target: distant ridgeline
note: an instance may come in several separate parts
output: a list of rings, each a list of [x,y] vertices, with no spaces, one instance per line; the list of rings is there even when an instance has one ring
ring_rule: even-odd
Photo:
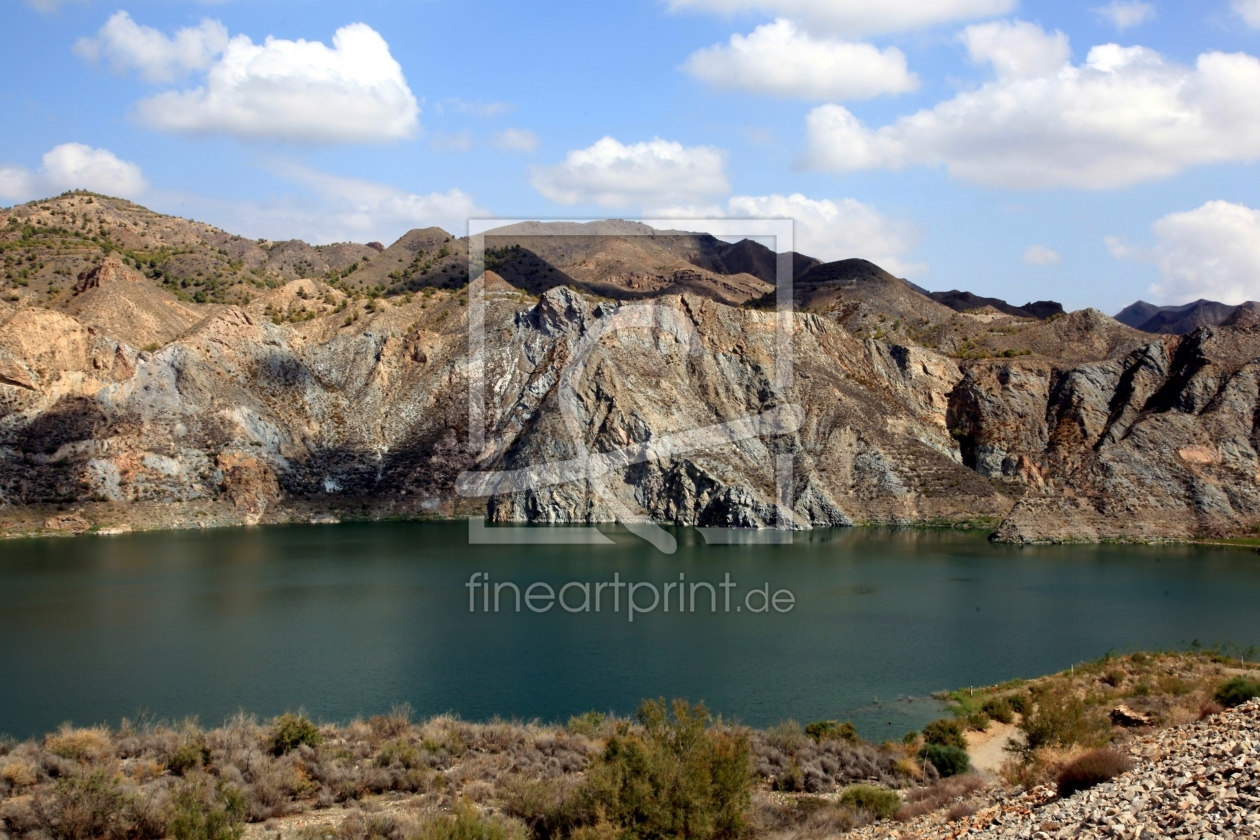
[[[1253,301],[1234,306],[1204,299],[1200,299],[1189,304],[1159,307],[1141,300],[1120,311],[1115,317],[1117,321],[1145,332],[1177,335],[1189,333],[1203,326],[1238,325],[1249,326],[1260,322],[1260,303]]]

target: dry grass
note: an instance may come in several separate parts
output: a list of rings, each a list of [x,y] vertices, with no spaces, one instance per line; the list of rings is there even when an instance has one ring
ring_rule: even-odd
[[[508,840],[549,837],[556,826],[566,825],[566,840],[611,840],[618,831],[593,811],[575,821],[572,809],[590,806],[575,800],[590,770],[611,740],[643,730],[640,724],[625,720],[583,715],[566,727],[496,720],[479,724],[444,715],[413,723],[406,708],[341,725],[307,726],[293,715],[265,722],[241,713],[210,730],[193,721],[124,723],[119,729],[64,727],[42,739],[7,744],[0,758],[0,837],[42,839],[62,836],[152,838],[167,836],[175,819],[200,826],[217,809],[229,824],[283,825],[295,818],[320,820],[304,837],[332,839]],[[745,817],[756,833],[780,837],[821,838],[867,822],[871,816],[832,802],[814,807],[810,798],[770,802],[765,793],[793,767],[799,771],[799,789],[833,795],[858,781],[899,788],[911,780],[903,770],[919,772],[907,758],[912,748],[874,745],[835,738],[817,742],[790,725],[772,733],[720,726],[720,730],[748,740],[748,771],[758,792]],[[402,803],[406,808],[376,813],[381,803]],[[190,801],[205,812],[187,816]]]
[[[928,785],[910,789],[903,793],[904,804],[896,811],[895,820],[906,822],[929,813],[937,811],[947,806],[965,804],[965,800],[986,788],[988,784],[977,775],[962,775],[941,779]]]

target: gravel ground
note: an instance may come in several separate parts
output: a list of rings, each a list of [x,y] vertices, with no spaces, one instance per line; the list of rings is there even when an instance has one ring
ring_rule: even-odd
[[[1128,840],[1159,838],[1221,839],[1260,838],[1260,699],[1196,723],[1142,736],[1125,747],[1134,760],[1136,769],[1092,789],[1061,800],[1050,786],[1024,792],[992,793],[975,801],[977,812],[951,823],[941,811],[904,824],[882,823],[851,834],[859,838],[900,838],[904,840],[943,840],[947,838],[1023,838],[1027,840],[1047,840],[1063,838],[1122,838]]]

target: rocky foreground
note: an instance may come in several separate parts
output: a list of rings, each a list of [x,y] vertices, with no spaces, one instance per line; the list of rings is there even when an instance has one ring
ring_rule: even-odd
[[[876,825],[855,834],[863,838],[892,837],[921,840],[967,837],[1048,840],[1052,838],[1219,838],[1223,839],[1260,837],[1260,699],[1191,724],[1161,731],[1134,740],[1126,749],[1136,764],[1135,769],[1097,787],[1060,799],[1051,785],[1024,791],[989,794],[972,803],[973,814],[951,820],[940,812],[901,826]]]

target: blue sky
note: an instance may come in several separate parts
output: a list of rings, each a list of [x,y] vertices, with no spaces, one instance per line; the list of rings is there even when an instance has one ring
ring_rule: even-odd
[[[1260,297],[1260,60],[1260,0],[1040,2],[1029,0],[641,0],[612,4],[459,0],[371,0],[367,2],[12,0],[0,10],[0,102],[8,128],[0,142],[0,203],[9,204],[79,186],[124,195],[162,212],[198,218],[250,237],[391,241],[411,227],[437,224],[463,235],[467,216],[559,218],[726,215],[795,216],[799,249],[828,259],[863,255],[932,289],[963,288],[1016,301],[1050,298],[1112,312],[1138,298],[1178,304],[1201,296],[1235,302]]]

